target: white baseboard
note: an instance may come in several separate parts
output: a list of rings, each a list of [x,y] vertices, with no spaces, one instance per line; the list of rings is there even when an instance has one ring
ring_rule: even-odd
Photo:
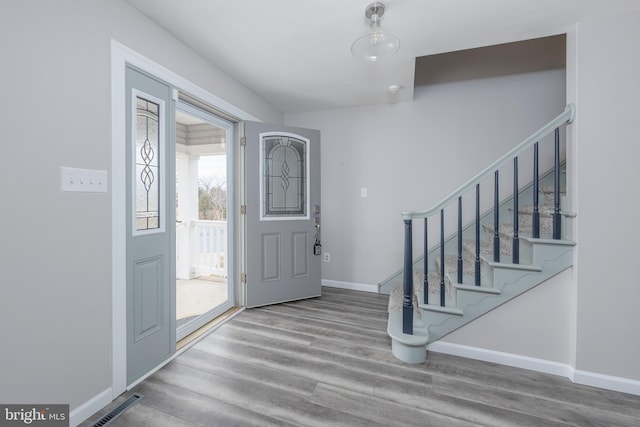
[[[578,370],[567,364],[508,353],[440,341],[427,345],[427,350],[442,353],[500,364],[568,378],[574,383],[596,387],[604,389],[638,395],[640,395],[640,381]]]
[[[590,372],[587,371],[575,370],[572,380],[576,383],[625,393],[640,395],[640,381]]]
[[[69,422],[70,427],[75,427],[112,402],[112,389],[108,388],[95,396],[86,402],[70,412]]]
[[[349,282],[345,282],[337,281],[322,279],[321,284],[323,286],[344,289],[360,291],[378,293],[378,284],[365,284]]]
[[[427,346],[428,351],[432,351],[500,364],[550,374],[571,378],[573,370],[570,366],[562,363],[502,352],[440,341],[437,341]]]

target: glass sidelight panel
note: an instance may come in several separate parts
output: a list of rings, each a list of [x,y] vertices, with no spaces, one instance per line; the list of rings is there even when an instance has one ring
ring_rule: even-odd
[[[307,188],[308,183],[307,176],[308,140],[297,136],[287,135],[262,134],[260,139],[261,145],[261,179],[262,217],[276,219],[308,217]]]
[[[134,197],[135,203],[135,223],[136,231],[160,229],[160,149],[160,135],[159,126],[160,104],[136,95],[135,157],[135,193]]]

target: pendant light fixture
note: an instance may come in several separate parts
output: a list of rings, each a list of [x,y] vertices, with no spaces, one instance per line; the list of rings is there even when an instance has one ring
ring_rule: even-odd
[[[385,11],[385,7],[383,3],[379,2],[374,2],[367,6],[365,10],[365,15],[371,22],[369,31],[359,38],[352,44],[351,49],[352,54],[356,57],[368,61],[379,61],[396,53],[399,48],[399,39],[395,36],[384,31],[380,27],[380,20]]]

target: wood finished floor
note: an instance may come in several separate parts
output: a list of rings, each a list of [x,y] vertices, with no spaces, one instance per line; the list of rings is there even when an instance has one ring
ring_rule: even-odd
[[[390,340],[386,334],[387,296],[324,287],[320,298],[246,310],[202,340],[172,362],[83,424],[90,425],[135,391],[145,397],[110,425],[115,426],[476,426],[640,426],[640,397],[573,384],[566,378],[436,353],[429,353],[427,362],[419,365],[403,364],[390,354]]]

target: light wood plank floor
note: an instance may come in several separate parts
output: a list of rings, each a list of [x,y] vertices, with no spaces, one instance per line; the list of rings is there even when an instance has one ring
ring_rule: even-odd
[[[328,288],[324,288],[321,298],[246,310],[194,346],[148,379],[87,421],[88,426],[135,391],[145,397],[110,425],[117,426],[471,426],[640,426],[640,397],[577,385],[564,378],[436,353],[429,353],[427,362],[419,365],[403,364],[390,354],[390,340],[386,334],[387,296]]]

